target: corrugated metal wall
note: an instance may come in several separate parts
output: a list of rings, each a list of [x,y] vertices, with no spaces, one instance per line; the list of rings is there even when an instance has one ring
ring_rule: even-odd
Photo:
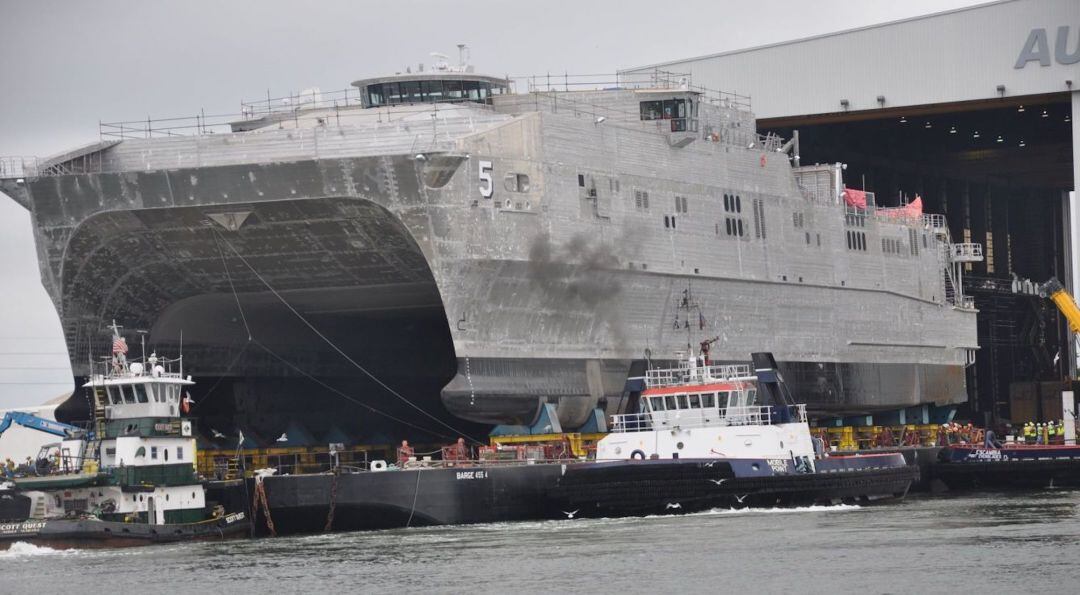
[[[1054,59],[1059,27],[1069,26],[1066,50],[1075,53],[1080,42],[1080,0],[1011,0],[776,45],[629,69],[624,72],[644,72],[655,69],[690,73],[696,85],[749,95],[757,118],[837,112],[842,111],[840,99],[848,99],[850,111],[879,108],[877,96],[885,96],[885,107],[964,101],[998,97],[997,85],[1004,85],[1009,96],[1068,91],[1065,80],[1073,79],[1073,89],[1080,89],[1080,63],[1063,64]],[[1046,29],[1051,66],[1030,62],[1020,69],[1014,67],[1034,28]]]

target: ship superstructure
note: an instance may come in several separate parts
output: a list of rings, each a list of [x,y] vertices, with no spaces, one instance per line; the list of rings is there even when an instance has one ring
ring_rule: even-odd
[[[103,125],[104,140],[6,177],[3,188],[33,212],[43,282],[61,315],[76,375],[87,376],[86,338],[112,315],[151,329],[152,343],[176,346],[182,327],[185,354],[200,376],[226,380],[205,410],[270,441],[293,419],[326,430],[327,410],[342,406],[341,392],[400,417],[401,403],[360,371],[373,371],[401,396],[432,407],[440,399],[454,416],[485,423],[531,423],[545,403],[553,403],[565,428],[580,425],[598,404],[613,413],[626,410],[627,378],[641,375],[649,358],[669,357],[706,335],[718,334],[711,351],[717,363],[738,362],[747,351],[771,350],[812,411],[845,411],[965,401],[964,369],[977,350],[974,307],[959,291],[963,263],[982,257],[978,244],[951,244],[942,218],[846,204],[841,165],[793,166],[792,144],[757,134],[747,98],[695,88],[687,76],[663,73],[593,82],[565,77],[517,82],[442,64],[432,70],[357,81],[346,93],[303,92],[286,99],[247,103],[226,128],[200,116],[189,131],[175,123]],[[124,253],[145,254],[138,263],[125,263]]]

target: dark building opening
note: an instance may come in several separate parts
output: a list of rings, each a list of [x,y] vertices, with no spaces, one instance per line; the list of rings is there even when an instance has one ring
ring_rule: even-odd
[[[1072,115],[1068,93],[982,101],[759,120],[760,133],[773,132],[788,138],[799,130],[801,165],[832,162],[846,163],[845,185],[875,192],[878,206],[894,207],[921,196],[925,212],[946,214],[953,242],[978,242],[984,246],[985,262],[965,264],[964,288],[978,309],[978,338],[981,349],[968,372],[969,410],[960,412],[985,423],[1014,418],[1013,403],[1024,386],[1065,386],[1070,375],[1069,336],[1065,321],[1050,301],[1037,296],[1037,286],[1052,277],[1066,280],[1068,268],[1068,192],[1072,187]],[[1025,422],[1032,413],[1016,411],[1015,418]]]

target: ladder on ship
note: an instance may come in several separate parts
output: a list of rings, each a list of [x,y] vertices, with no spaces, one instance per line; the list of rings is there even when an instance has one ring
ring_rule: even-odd
[[[93,429],[96,439],[100,440],[104,435],[106,421],[105,416],[105,407],[107,402],[106,389],[102,386],[95,386],[92,388],[94,401],[94,425]]]
[[[983,261],[982,245],[977,243],[952,243],[949,229],[943,215],[936,214],[924,215],[923,221],[931,231],[941,248],[942,276],[942,291],[947,303],[959,308],[974,309],[973,299],[963,295],[962,279],[963,269],[968,263],[979,262]]]

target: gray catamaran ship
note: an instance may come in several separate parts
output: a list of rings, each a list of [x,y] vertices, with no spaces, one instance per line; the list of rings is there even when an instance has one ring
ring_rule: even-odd
[[[1,188],[32,212],[43,283],[61,318],[76,377],[89,374],[90,346],[113,317],[147,330],[156,350],[180,348],[208,395],[196,395],[204,431],[234,424],[265,443],[299,420],[313,433],[379,434],[390,416],[406,422],[422,418],[366,375],[366,369],[403,397],[429,409],[441,401],[452,415],[479,423],[529,424],[549,402],[566,430],[582,425],[598,405],[615,414],[627,407],[627,377],[640,376],[648,358],[665,359],[708,340],[714,362],[739,361],[750,351],[773,351],[795,393],[806,396],[811,413],[865,411],[965,401],[965,369],[977,350],[975,308],[960,291],[963,265],[982,257],[979,244],[951,243],[943,217],[846,204],[840,164],[799,166],[796,141],[758,135],[747,98],[694,87],[688,77],[663,72],[594,82],[569,77],[523,81],[481,75],[441,57],[432,68],[353,82],[354,90],[325,94],[315,90],[243,105],[240,117],[102,124],[102,141],[44,161],[7,162]]]

